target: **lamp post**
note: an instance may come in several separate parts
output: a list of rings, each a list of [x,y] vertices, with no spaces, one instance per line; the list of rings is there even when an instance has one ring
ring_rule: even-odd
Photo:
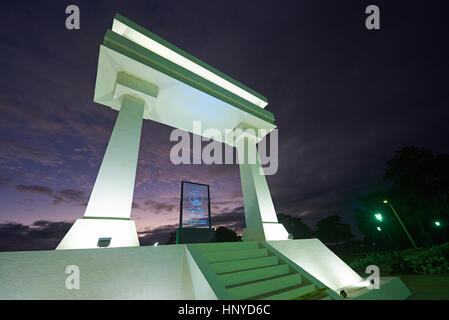
[[[392,210],[398,220],[404,231],[408,237],[414,248],[417,249],[417,247],[414,241],[400,218],[397,213],[393,206],[387,200],[383,200],[384,204],[388,204]]]

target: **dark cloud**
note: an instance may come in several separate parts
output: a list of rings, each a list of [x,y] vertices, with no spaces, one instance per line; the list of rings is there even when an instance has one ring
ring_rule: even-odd
[[[173,210],[180,205],[176,205],[168,203],[160,202],[153,200],[149,199],[144,201],[144,204],[148,210],[149,211],[157,214],[160,213],[166,213]]]
[[[84,192],[79,190],[69,189],[64,189],[59,192],[60,195],[66,199],[71,200],[77,202],[81,202],[85,200],[86,196]]]
[[[132,202],[132,209],[139,209],[140,207],[140,205],[136,202]]]
[[[50,188],[45,186],[37,185],[28,185],[30,186],[20,184],[15,187],[18,191],[25,193],[34,193],[46,195],[51,196],[53,196],[53,190]]]
[[[242,207],[238,207],[231,210],[227,209],[224,210],[218,214],[211,215],[212,226],[215,228],[222,226],[224,226],[237,232],[241,232],[245,226],[245,221],[244,210],[243,205]]]
[[[0,158],[16,162],[22,159],[35,161],[37,163],[52,167],[55,167],[63,165],[63,162],[60,158],[59,153],[54,150],[53,148],[44,146],[45,145],[37,146],[32,144],[10,140],[4,138],[0,140]]]
[[[162,226],[152,229],[148,229],[144,231],[138,232],[139,239],[140,245],[152,245],[158,242],[161,244],[165,244],[168,240],[170,236],[170,233],[177,231],[175,230],[180,226],[177,224],[174,224],[170,225],[166,225]]]
[[[6,223],[0,223],[0,251],[10,251],[33,250],[54,250],[64,236],[72,226],[73,222],[55,222],[40,220],[30,225],[10,222]]]
[[[0,174],[0,186],[5,185],[9,182],[12,181],[12,178],[4,176]]]
[[[51,188],[46,186],[38,185],[28,185],[30,186],[20,184],[15,187],[15,189],[23,193],[32,193],[45,195],[53,198],[53,204],[58,205],[62,203],[75,203],[83,206],[87,205],[85,192],[83,191],[72,189],[64,189],[59,191],[55,191]]]

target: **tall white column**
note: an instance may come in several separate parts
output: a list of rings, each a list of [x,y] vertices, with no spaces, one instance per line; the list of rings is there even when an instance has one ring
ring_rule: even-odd
[[[243,231],[242,240],[247,241],[282,240],[288,239],[288,234],[283,225],[279,223],[277,217],[265,176],[261,171],[261,167],[260,160],[256,146],[256,140],[254,136],[242,136],[238,139],[237,148],[244,206],[246,227]]]
[[[85,212],[85,217],[122,218],[130,218],[133,196],[137,164],[144,108],[144,101],[140,99],[125,95],[108,145]]]
[[[130,218],[138,156],[145,101],[129,95],[124,95],[122,101],[120,110],[98,174],[83,218],[77,220],[65,236],[56,249],[82,249],[99,247],[99,239],[110,241],[107,247],[139,246],[138,238],[135,223]]]

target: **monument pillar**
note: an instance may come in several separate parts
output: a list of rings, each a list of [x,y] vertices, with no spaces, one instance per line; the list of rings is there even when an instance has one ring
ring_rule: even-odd
[[[263,173],[257,148],[256,136],[241,134],[236,141],[236,146],[238,155],[244,207],[246,227],[243,231],[242,238],[243,241],[288,240],[288,233],[283,225],[279,223],[277,217],[265,176]]]
[[[63,239],[56,249],[71,249],[92,248],[102,246],[112,247],[139,246],[135,223],[130,219],[137,164],[145,101],[127,94],[121,97],[121,107],[110,139],[91,194],[83,219],[78,219]]]
[[[94,186],[85,212],[84,217],[93,218],[97,217],[106,218],[130,218],[133,196],[137,164],[144,108],[144,101],[129,95],[124,95],[119,113],[110,139]]]

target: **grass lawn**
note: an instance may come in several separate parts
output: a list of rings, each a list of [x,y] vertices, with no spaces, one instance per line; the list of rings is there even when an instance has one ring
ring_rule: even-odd
[[[449,300],[449,275],[404,275],[399,276],[412,293],[408,300]]]
[[[449,300],[449,242],[438,244],[430,247],[414,249],[407,249],[395,251],[372,252],[363,254],[359,253],[352,255],[345,256],[345,261],[363,278],[367,278],[367,274],[364,274],[366,265],[375,265],[379,267],[380,277],[400,277],[401,279],[411,292],[410,300]]]
[[[380,265],[380,273],[381,277],[399,277],[409,289],[412,293],[408,300],[449,300],[449,275],[417,275],[411,274],[401,275],[392,273],[391,267],[388,265]],[[359,273],[362,278],[368,276],[366,274]]]

